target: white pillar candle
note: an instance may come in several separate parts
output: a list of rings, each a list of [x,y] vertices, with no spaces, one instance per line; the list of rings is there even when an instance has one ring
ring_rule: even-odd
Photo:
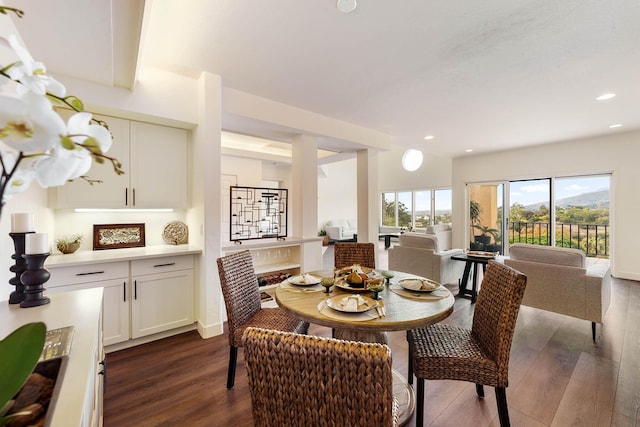
[[[33,214],[29,213],[13,213],[11,216],[11,232],[19,233],[22,232],[34,232],[34,227]]]
[[[43,254],[48,252],[48,235],[45,233],[33,233],[25,235],[25,254]]]

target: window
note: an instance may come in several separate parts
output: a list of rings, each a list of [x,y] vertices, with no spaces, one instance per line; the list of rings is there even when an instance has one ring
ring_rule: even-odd
[[[396,226],[396,215],[395,210],[396,202],[395,204],[396,197],[395,193],[382,193],[381,225],[386,226]]]
[[[434,201],[435,211],[434,224],[451,223],[451,217],[452,195],[451,189],[443,189],[439,190],[434,190]]]
[[[382,193],[381,222],[381,226],[388,226],[424,229],[431,224],[447,223],[451,222],[451,189],[439,189],[437,190],[423,190],[413,191],[391,192]]]

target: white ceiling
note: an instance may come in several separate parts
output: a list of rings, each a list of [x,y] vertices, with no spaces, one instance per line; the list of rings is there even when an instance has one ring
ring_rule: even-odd
[[[636,0],[448,0],[361,0],[353,13],[338,12],[335,0],[156,0],[145,2],[141,0],[49,0],[40,2],[3,0],[5,4],[24,8],[25,18],[14,21],[33,55],[47,65],[49,71],[110,85],[130,87],[138,66],[153,66],[195,77],[203,70],[223,76],[223,85],[389,134],[397,144],[445,156],[462,156],[468,148],[481,152],[640,129],[640,3]],[[269,137],[269,129],[239,120],[222,123],[229,130]],[[618,95],[610,101],[599,102],[594,99],[607,91]],[[140,42],[143,9],[147,11],[144,42]],[[276,129],[279,140],[286,140],[287,129]],[[623,128],[609,129],[613,123],[623,123]],[[422,138],[429,134],[436,136],[429,142]]]

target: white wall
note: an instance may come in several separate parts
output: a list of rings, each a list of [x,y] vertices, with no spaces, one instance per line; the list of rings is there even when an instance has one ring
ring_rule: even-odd
[[[640,212],[640,200],[637,195],[637,188],[640,181],[640,168],[637,163],[640,153],[640,132],[629,132],[506,151],[458,158],[453,160],[453,244],[457,247],[466,247],[465,231],[468,227],[468,217],[466,207],[466,183],[485,182],[500,180],[513,180],[537,178],[612,173],[611,192],[611,232],[610,253],[612,274],[617,277],[635,280],[640,280],[640,265],[637,261],[638,236],[636,232],[638,228],[638,212]]]
[[[54,210],[55,229],[52,241],[79,233],[84,235],[84,241],[78,251],[93,251],[93,224],[118,224],[145,223],[145,242],[146,246],[167,244],[162,237],[163,228],[170,222],[176,220],[185,222],[185,211],[179,210],[172,212],[129,212],[125,210],[114,212],[88,212],[76,213],[71,209]],[[190,230],[191,235],[196,230]],[[56,248],[54,253],[59,253]]]
[[[318,231],[331,219],[351,219],[356,220],[357,216],[357,160],[355,158],[321,166],[328,176],[318,178]]]
[[[451,187],[452,165],[452,159],[440,157],[431,154],[426,150],[422,150],[424,158],[423,163],[420,168],[415,171],[411,172],[406,171],[402,166],[401,160],[406,148],[395,146],[391,150],[378,152],[378,176],[379,192],[447,188]]]

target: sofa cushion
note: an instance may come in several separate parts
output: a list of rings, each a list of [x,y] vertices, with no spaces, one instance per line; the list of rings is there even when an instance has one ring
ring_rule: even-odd
[[[328,220],[327,225],[331,226],[340,227],[345,230],[350,229],[349,222],[347,219],[333,219],[329,221]]]
[[[586,260],[586,256],[581,250],[569,248],[554,247],[515,243],[510,246],[509,251],[509,257],[514,260],[527,261],[566,266],[572,267],[585,268]]]
[[[400,235],[399,240],[400,245],[406,247],[412,247],[424,249],[431,249],[438,253],[439,247],[438,236],[412,232],[407,232]]]
[[[452,231],[451,224],[439,224],[435,225],[427,226],[426,232],[427,234],[434,235],[437,237],[439,245],[438,244],[439,250],[448,250],[452,248]]]
[[[451,230],[452,228],[451,224],[447,223],[442,223],[444,224],[431,225],[426,228],[426,233],[429,234],[436,234],[439,232]]]

